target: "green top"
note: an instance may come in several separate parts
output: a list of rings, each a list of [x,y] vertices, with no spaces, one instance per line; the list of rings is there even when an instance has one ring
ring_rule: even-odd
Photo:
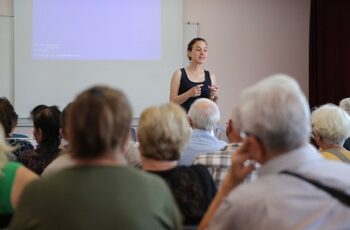
[[[102,229],[158,230],[165,229],[182,229],[180,214],[173,198],[166,184],[158,177],[127,166],[82,166],[68,168],[56,173],[49,174],[27,186],[20,200],[11,225],[9,229],[73,229],[77,230]]]
[[[21,165],[21,164],[14,162],[7,162],[3,168],[1,169],[2,173],[0,175],[0,214],[12,213],[14,210],[11,201],[11,197],[12,189],[17,170]]]

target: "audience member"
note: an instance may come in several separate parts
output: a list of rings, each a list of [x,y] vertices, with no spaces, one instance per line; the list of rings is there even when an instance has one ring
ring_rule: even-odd
[[[169,103],[165,105],[157,107],[151,107],[145,110],[141,115],[137,134],[140,145],[140,149],[143,169],[158,175],[164,179],[168,184],[182,213],[185,218],[185,225],[194,225],[198,224],[208,207],[216,192],[215,185],[207,169],[203,165],[189,166],[178,166],[177,163],[180,156],[180,151],[188,140],[190,136],[191,130],[184,110],[179,106],[173,103]]]
[[[66,167],[70,167],[70,166],[74,165],[73,159],[71,157],[68,153],[68,150],[69,144],[67,141],[67,113],[69,108],[71,107],[72,103],[69,103],[62,111],[61,115],[60,116],[60,127],[61,143],[60,150],[57,157],[49,164],[47,166],[44,170],[42,174],[44,175],[45,174],[55,172],[60,170]],[[62,145],[63,140],[64,141],[66,142]]]
[[[35,150],[28,150],[22,153],[18,158],[18,160],[30,169],[40,175],[46,167],[52,160],[56,158],[60,150],[59,148],[60,144],[60,121],[59,123],[60,115],[60,110],[55,106],[51,106],[41,110],[33,116],[33,125],[34,127],[33,134],[38,144]]]
[[[30,118],[33,119],[36,115],[37,114],[44,109],[48,109],[46,108],[50,107],[44,104],[42,104],[35,106],[30,112]]]
[[[46,176],[28,186],[21,198],[10,229],[23,229],[23,226],[30,226],[34,229],[112,229],[116,228],[125,229],[181,229],[181,218],[172,196],[165,183],[159,178],[136,169],[124,166],[116,158],[116,152],[122,154],[125,150],[125,146],[130,130],[131,116],[131,109],[126,97],[120,91],[98,85],[79,94],[68,111],[67,121],[67,135],[69,143],[69,153],[74,160],[74,166]]]
[[[346,111],[350,116],[350,98],[346,98],[342,99],[339,103],[339,107]],[[350,151],[350,137],[348,137],[345,141],[343,146],[346,150]]]
[[[226,135],[229,141],[229,144],[219,151],[211,153],[202,154],[196,157],[193,164],[200,164],[206,166],[213,178],[217,188],[219,188],[227,172],[231,165],[231,154],[238,148],[241,143],[242,139],[240,135],[240,124],[237,107],[233,109],[231,117],[227,123],[226,130]]]
[[[70,154],[68,154],[69,144],[67,141],[67,122],[66,120],[67,116],[67,112],[71,105],[70,102],[64,109],[61,114],[60,121],[60,127],[61,125],[60,131],[62,139],[66,141],[65,145],[61,146],[61,150],[57,158],[54,159],[43,171],[42,175],[44,175],[62,170],[64,168],[69,167],[74,165],[74,162]],[[130,165],[140,168],[141,164],[140,155],[138,149],[137,144],[131,140],[129,140],[126,145],[125,158],[120,154],[116,154],[117,160],[121,162],[126,162]]]
[[[25,186],[31,181],[37,178],[37,175],[32,172],[18,163],[16,162],[8,162],[5,153],[13,151],[13,147],[7,144],[4,137],[4,131],[2,126],[0,123],[0,229],[6,228],[11,221],[12,215],[18,202],[20,196]]]
[[[208,229],[259,229],[348,229],[350,225],[350,210],[337,195],[329,192],[327,188],[335,189],[349,201],[350,182],[348,178],[350,171],[350,166],[341,162],[325,160],[309,143],[309,138],[311,131],[309,106],[299,86],[295,80],[285,75],[278,75],[264,79],[243,91],[240,100],[239,111],[242,124],[241,128],[246,135],[242,145],[232,156],[232,166],[227,175],[222,186],[201,223],[200,229],[204,229],[210,221]],[[246,160],[255,160],[262,165],[258,172],[258,179],[251,183],[242,184],[240,183],[253,169],[252,165],[245,164]]]
[[[17,124],[18,116],[14,108],[10,102],[7,98],[1,97],[0,100],[0,122],[3,126],[4,127],[6,140],[11,146],[15,147],[11,153],[7,153],[11,159],[11,160],[15,160],[25,151],[34,149],[33,145],[28,141],[22,139],[14,138],[12,137],[12,133],[15,128]],[[14,156],[13,157],[10,155],[14,154]]]
[[[192,105],[188,113],[189,120],[193,130],[191,138],[189,142],[183,150],[180,158],[179,165],[191,165],[197,156],[204,153],[218,151],[228,144],[227,143],[218,139],[213,135],[213,131],[220,119],[220,112],[218,107],[215,102],[205,98],[201,98],[196,100]]]
[[[326,104],[317,109],[312,112],[311,117],[312,129],[313,137],[320,150],[322,154],[325,158],[334,160],[338,160],[350,163],[350,152],[346,150],[343,145],[345,141],[350,135],[350,116],[342,109],[335,105],[331,104]]]

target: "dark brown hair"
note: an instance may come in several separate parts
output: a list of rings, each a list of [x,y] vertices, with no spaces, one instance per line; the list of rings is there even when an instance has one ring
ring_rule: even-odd
[[[104,86],[95,86],[84,91],[78,95],[76,99],[71,105],[68,111],[67,122],[67,133],[70,144],[70,152],[74,158],[96,158],[108,152],[114,151],[123,144],[130,130],[132,112],[128,101],[126,97],[121,91]]]
[[[42,133],[41,139],[36,150],[41,156],[51,157],[55,155],[59,152],[60,138],[60,132],[59,134],[60,125],[59,121],[61,113],[57,106],[46,106],[46,108],[43,108],[39,111],[33,114],[33,122],[34,128],[40,129]]]
[[[12,130],[17,124],[18,116],[14,109],[14,108],[8,99],[4,97],[1,97],[0,100],[0,122],[3,126],[5,131],[5,135],[7,138],[10,134]]]
[[[198,37],[197,38],[193,38],[188,44],[187,48],[187,52],[188,52],[192,51],[193,47],[196,42],[201,41],[205,42],[207,45],[207,41],[205,39]],[[191,57],[188,56],[189,60],[191,60]]]

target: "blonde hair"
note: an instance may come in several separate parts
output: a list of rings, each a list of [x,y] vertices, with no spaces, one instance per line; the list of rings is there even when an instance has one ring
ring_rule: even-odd
[[[137,135],[140,143],[140,148],[142,155],[148,158],[158,160],[170,161],[179,159],[181,150],[188,141],[191,134],[191,130],[185,111],[180,106],[173,103],[164,104],[166,105],[150,107],[143,111],[140,118]]]
[[[2,125],[0,123],[0,169],[2,169],[5,164],[6,164],[7,160],[6,153],[11,152],[15,149],[14,148],[10,146],[10,145],[6,143],[5,138],[4,130]],[[2,173],[0,170],[0,176]]]

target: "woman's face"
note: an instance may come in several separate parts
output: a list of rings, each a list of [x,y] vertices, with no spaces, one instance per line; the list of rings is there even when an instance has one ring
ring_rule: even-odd
[[[193,46],[191,51],[188,51],[188,55],[191,59],[191,62],[200,63],[198,64],[203,64],[205,61],[207,57],[207,46],[206,42],[202,41],[197,41]]]

